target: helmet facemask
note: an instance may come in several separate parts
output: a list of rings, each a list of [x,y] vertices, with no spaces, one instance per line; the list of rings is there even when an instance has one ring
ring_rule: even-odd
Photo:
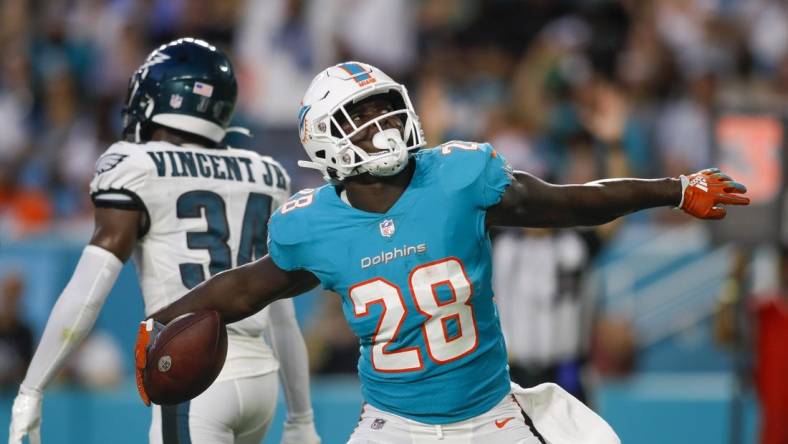
[[[337,162],[340,169],[355,171],[359,173],[368,173],[374,176],[390,176],[399,172],[406,166],[409,151],[418,147],[416,142],[419,138],[414,124],[415,114],[410,111],[399,91],[390,91],[386,93],[372,95],[340,105],[331,117],[331,132],[337,146]],[[382,98],[391,105],[392,110],[375,117],[357,126],[350,115],[349,110],[363,101]],[[373,146],[381,151],[369,153],[351,141],[358,135],[366,131],[373,127],[374,135],[372,141]],[[386,122],[393,118],[398,119],[402,124],[401,128],[388,128]],[[349,126],[349,132],[344,131]]]

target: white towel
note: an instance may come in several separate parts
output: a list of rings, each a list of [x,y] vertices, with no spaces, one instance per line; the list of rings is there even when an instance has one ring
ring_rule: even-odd
[[[554,383],[545,383],[526,389],[512,382],[512,393],[533,422],[535,428],[549,444],[620,444],[621,440],[606,421],[570,394]]]

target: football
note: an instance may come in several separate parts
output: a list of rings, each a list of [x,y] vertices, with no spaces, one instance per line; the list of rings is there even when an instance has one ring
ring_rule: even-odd
[[[208,388],[218,375],[224,363],[227,351],[227,335],[226,328],[217,312],[210,310],[202,310],[179,317],[167,324],[156,337],[148,352],[147,364],[143,375],[145,387],[152,403],[163,405],[178,404],[194,398]]]

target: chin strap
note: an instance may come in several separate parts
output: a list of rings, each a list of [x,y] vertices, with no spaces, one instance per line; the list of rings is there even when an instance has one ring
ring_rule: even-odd
[[[323,177],[325,181],[331,182],[333,179],[329,174],[325,165],[315,162],[304,160],[299,160],[297,163],[299,167],[317,170],[321,172]]]
[[[297,162],[298,166],[305,168],[316,169],[321,171],[325,171],[325,166],[322,164],[315,162],[303,160],[300,160]]]

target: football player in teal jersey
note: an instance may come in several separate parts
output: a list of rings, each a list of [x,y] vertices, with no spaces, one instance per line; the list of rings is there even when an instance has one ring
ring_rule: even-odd
[[[698,218],[724,218],[726,205],[748,205],[744,187],[714,168],[678,178],[602,180],[580,185],[551,185],[525,172],[514,171],[490,144],[454,141],[427,150],[421,127],[405,88],[373,66],[349,61],[321,71],[306,91],[298,118],[300,137],[309,157],[301,166],[318,169],[329,183],[321,188],[302,190],[273,213],[269,227],[269,255],[260,260],[219,274],[151,317],[165,323],[182,314],[205,308],[218,310],[226,323],[249,316],[277,299],[294,296],[319,284],[341,295],[345,318],[360,339],[361,357],[358,366],[365,403],[360,422],[349,443],[414,443],[438,440],[447,443],[540,443],[511,393],[505,346],[493,300],[489,230],[490,226],[561,227],[602,224],[635,211],[661,206],[676,207]],[[141,327],[136,350],[144,357],[153,332]],[[538,430],[553,443],[548,430]]]

